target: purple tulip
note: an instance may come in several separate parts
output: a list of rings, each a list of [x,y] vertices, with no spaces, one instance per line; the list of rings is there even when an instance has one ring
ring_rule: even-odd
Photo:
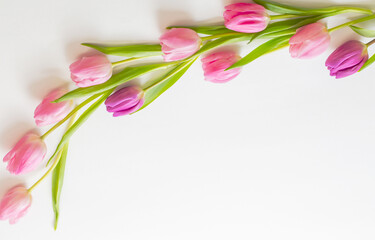
[[[128,86],[130,87],[125,87],[117,91],[107,98],[105,102],[106,107],[108,112],[112,112],[114,117],[116,117],[130,114],[136,111],[141,108],[144,102],[144,93],[142,89],[136,86]]]
[[[325,64],[329,71],[331,76],[335,76],[337,79],[345,77],[353,74],[359,71],[364,64],[368,59],[367,45],[359,41],[355,40],[352,40],[345,43],[336,49],[327,59]]]

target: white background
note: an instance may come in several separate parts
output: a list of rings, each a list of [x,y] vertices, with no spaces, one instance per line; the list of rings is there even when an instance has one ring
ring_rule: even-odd
[[[358,38],[347,28],[334,33],[330,51],[312,60],[296,60],[289,57],[287,49],[268,55],[245,67],[239,77],[227,84],[217,85],[204,81],[199,60],[195,63],[183,78],[149,107],[138,114],[114,119],[102,106],[72,138],[61,202],[60,228],[54,233],[49,178],[33,192],[33,204],[28,214],[13,227],[4,221],[0,222],[0,239],[100,239],[165,240],[200,239],[313,240],[354,239],[369,240],[375,238],[375,149],[375,96],[374,67],[354,76],[339,80],[330,77],[323,63],[331,51],[346,40]],[[17,1],[0,0],[1,57],[0,154],[2,158],[14,143],[27,131],[34,128],[33,111],[47,91],[70,81],[68,66],[82,54],[87,54],[90,50],[78,44],[82,42],[156,42],[167,25],[220,21],[224,6],[230,1],[212,0],[75,0],[53,1],[49,0]],[[43,174],[43,168],[25,176],[12,176],[5,169],[7,165],[0,163],[0,197],[14,184],[23,183],[29,186]],[[349,3],[375,8],[374,0],[299,1],[288,1],[303,6],[325,6]],[[59,137],[59,132],[47,138],[49,153],[54,149]],[[328,20],[328,26],[334,26],[348,19],[343,16]]]

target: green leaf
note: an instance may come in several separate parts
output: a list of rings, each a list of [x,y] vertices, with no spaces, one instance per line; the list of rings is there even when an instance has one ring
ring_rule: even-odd
[[[145,45],[132,45],[110,46],[106,46],[98,44],[82,43],[83,46],[86,46],[97,50],[108,55],[112,55],[128,57],[140,57],[157,56],[162,54],[161,50],[161,46],[160,44],[150,45],[145,44]]]
[[[53,208],[55,215],[55,222],[54,227],[56,231],[57,228],[58,221],[59,217],[59,214],[60,198],[63,185],[65,169],[66,159],[67,159],[68,147],[68,142],[67,142],[62,149],[62,153],[59,162],[56,166],[52,174],[52,198]]]
[[[108,90],[95,102],[85,110],[69,129],[65,132],[55,150],[55,151],[50,158],[47,163],[47,165],[49,164],[68,141],[70,138],[79,128],[94,112],[107,98],[112,92],[112,90]]]
[[[363,70],[375,62],[375,54],[371,56],[365,63],[361,68],[359,71],[359,72]]]
[[[227,33],[231,33],[236,32],[228,29],[223,25],[218,25],[214,26],[173,26],[167,27],[167,29],[176,28],[188,28],[193,30],[198,33],[203,34],[210,35],[214,35]]]
[[[265,0],[254,0],[255,3],[262,5],[267,9],[274,12],[282,14],[301,15],[314,15],[327,14],[335,12],[345,13],[346,12],[351,12],[362,13],[370,15],[373,14],[371,10],[370,9],[354,7],[340,6],[331,7],[323,8],[311,8],[313,9],[298,7],[290,6],[285,4],[281,4],[276,2]]]
[[[127,67],[120,72],[112,76],[107,82],[97,85],[89,87],[83,88],[78,88],[74,90],[69,92],[53,102],[59,102],[75,98],[83,97],[100,93],[114,88],[122,84],[142,75],[156,70],[167,68],[177,63],[173,62],[169,62],[167,63],[161,63],[144,65],[133,67]]]
[[[372,30],[359,27],[355,26],[351,25],[353,26],[350,26],[351,29],[358,34],[364,37],[370,38],[374,38],[375,36],[375,30]]]
[[[231,36],[222,37],[212,41],[208,42],[197,52],[193,55],[197,56],[203,53],[208,51],[225,44],[233,43],[245,40],[249,40],[252,36],[252,34],[242,34],[238,33],[240,34],[235,34]]]
[[[139,111],[145,108],[163,93],[178,81],[189,68],[196,59],[196,58],[192,60],[181,64],[150,86],[145,89],[145,101],[142,107],[137,111]]]
[[[283,47],[288,46],[288,42],[291,36],[292,35],[287,35],[270,40],[260,45],[247,55],[235,63],[227,69],[227,70],[243,66],[253,61],[263,55]]]

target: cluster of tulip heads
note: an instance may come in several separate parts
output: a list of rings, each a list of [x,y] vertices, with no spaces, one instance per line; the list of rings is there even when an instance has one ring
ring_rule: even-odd
[[[165,63],[178,63],[177,68],[170,73],[163,81],[177,75],[181,69],[191,66],[186,63],[194,61],[200,54],[205,53],[201,60],[205,80],[214,83],[225,83],[233,79],[240,73],[242,65],[237,64],[243,60],[235,50],[221,50],[217,47],[225,43],[233,43],[224,39],[229,36],[245,36],[247,41],[255,34],[265,32],[273,20],[287,18],[296,19],[295,24],[283,30],[290,35],[283,47],[289,46],[290,57],[303,59],[315,57],[327,50],[331,39],[330,32],[351,24],[345,24],[329,30],[323,22],[312,21],[293,30],[292,26],[300,22],[313,19],[309,17],[290,15],[269,15],[269,10],[264,7],[270,6],[268,2],[259,0],[255,2],[265,2],[264,6],[254,3],[237,3],[226,6],[223,15],[225,33],[215,34],[205,37],[198,36],[200,32],[190,27],[175,27],[168,30],[160,37],[159,47]],[[24,174],[37,168],[42,162],[46,154],[47,149],[44,139],[47,134],[41,136],[34,132],[30,132],[25,135],[19,141],[3,159],[10,173],[15,174]],[[71,78],[79,89],[84,89],[96,86],[96,91],[114,76],[113,69],[118,63],[113,63],[103,54],[84,57],[70,65]],[[337,78],[342,78],[358,72],[369,59],[367,49],[372,42],[365,44],[356,40],[350,40],[339,47],[326,59],[326,65],[331,75]],[[71,117],[75,107],[74,100],[56,101],[69,92],[66,88],[57,88],[48,94],[35,110],[34,118],[37,126],[45,126],[54,124],[58,126]],[[141,109],[145,102],[146,88],[134,85],[123,87],[119,84],[110,86],[111,92],[106,96],[104,103],[108,112],[115,117],[131,114]],[[13,224],[26,213],[31,204],[31,197],[30,192],[33,187],[28,189],[23,186],[15,186],[7,192],[0,202],[0,220],[8,220]],[[215,43],[214,47],[207,47],[212,39],[223,40]],[[285,38],[284,33],[279,31],[276,36]],[[373,15],[363,19],[363,21],[373,19]],[[202,51],[204,47],[210,51]]]

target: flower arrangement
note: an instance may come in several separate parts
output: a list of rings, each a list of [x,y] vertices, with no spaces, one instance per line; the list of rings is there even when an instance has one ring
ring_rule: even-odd
[[[144,44],[112,46],[84,43],[82,45],[98,50],[98,55],[83,57],[70,65],[71,78],[78,88],[70,91],[64,88],[57,88],[49,93],[35,110],[34,117],[37,126],[54,125],[42,135],[34,132],[28,132],[21,138],[3,159],[10,173],[20,175],[34,170],[43,163],[47,150],[45,138],[56,129],[67,122],[66,130],[46,165],[47,170],[35,184],[28,188],[22,185],[12,187],[0,200],[0,220],[8,220],[12,225],[27,213],[32,201],[31,193],[48,175],[52,173],[52,196],[56,230],[59,213],[59,203],[68,151],[69,140],[99,106],[104,103],[108,112],[115,117],[133,114],[148,106],[182,77],[189,68],[200,56],[205,80],[214,83],[225,83],[232,80],[240,74],[242,67],[268,53],[288,47],[291,57],[301,59],[313,58],[327,51],[331,40],[331,32],[348,26],[356,33],[367,38],[375,38],[375,31],[358,27],[356,24],[375,19],[375,15],[370,9],[345,6],[309,9],[296,7],[264,0],[254,0],[254,3],[237,3],[226,6],[223,15],[224,23],[219,25],[201,26],[170,26],[162,36],[158,44]],[[375,41],[371,40],[366,43],[356,40],[350,40],[337,48],[327,59],[325,65],[332,76],[339,78],[347,77],[365,69],[375,61],[375,55],[369,57],[368,49]],[[328,29],[322,19],[346,13],[354,13],[360,15],[356,19]],[[241,57],[234,49],[221,50],[221,46],[244,42],[254,44],[255,40],[260,40],[260,44],[246,55]],[[152,79],[143,86],[131,85],[123,88],[123,84],[145,74],[162,70],[166,72],[162,77]],[[125,64],[155,56],[162,56],[164,60],[154,63],[145,63],[135,66],[127,66]],[[113,55],[125,57],[122,61],[110,62],[106,55]],[[113,69],[121,65],[126,67],[114,74]],[[82,98],[87,98],[76,105],[77,100]],[[80,111],[83,107],[87,107],[85,111]]]

